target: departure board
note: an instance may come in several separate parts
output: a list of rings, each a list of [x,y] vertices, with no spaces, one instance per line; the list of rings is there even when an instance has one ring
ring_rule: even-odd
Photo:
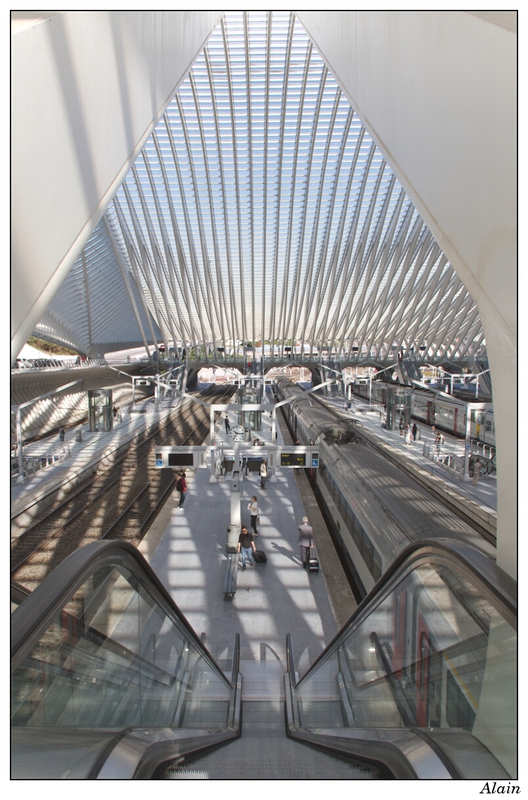
[[[183,467],[185,466],[190,467],[194,467],[194,457],[192,452],[190,453],[168,453],[168,467]]]
[[[280,466],[285,467],[306,467],[306,453],[281,453],[280,460]]]

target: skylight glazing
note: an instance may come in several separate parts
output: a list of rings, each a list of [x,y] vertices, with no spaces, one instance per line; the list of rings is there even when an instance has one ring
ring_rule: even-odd
[[[103,334],[110,341],[103,322],[105,297],[95,286],[113,276],[139,295],[143,335],[149,339],[154,327],[168,347],[174,342],[215,352],[236,342],[297,343],[314,351],[337,346],[352,358],[367,353],[381,360],[404,341],[433,354],[462,357],[483,339],[474,304],[300,24],[292,12],[229,12],[223,17],[145,145],[72,273],[70,281],[80,286],[79,269],[85,259],[84,285],[89,285],[91,333],[81,318],[82,340]],[[107,249],[102,274],[90,254],[98,236],[106,236],[110,225],[116,245]],[[116,246],[123,266],[116,268]],[[76,328],[74,320],[59,320]]]

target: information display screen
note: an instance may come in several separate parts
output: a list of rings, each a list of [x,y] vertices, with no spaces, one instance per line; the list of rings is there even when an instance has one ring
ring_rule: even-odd
[[[193,453],[168,453],[168,467],[194,467],[194,458]]]
[[[280,466],[285,467],[306,467],[306,453],[281,453],[280,460]]]

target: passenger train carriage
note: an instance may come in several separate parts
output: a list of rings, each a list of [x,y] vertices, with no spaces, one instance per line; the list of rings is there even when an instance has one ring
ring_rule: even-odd
[[[299,397],[281,408],[293,437],[303,444],[315,443],[319,447],[320,469],[312,471],[311,475],[341,562],[359,599],[369,591],[410,542],[435,539],[440,543],[449,539],[476,549],[487,558],[495,559],[495,544],[421,486],[397,464],[390,461],[366,438],[360,424],[340,417],[334,410],[281,376],[277,381],[278,399]],[[482,689],[481,672],[466,646],[468,640],[479,652],[489,635],[490,614],[470,591],[463,577],[442,566],[438,572],[425,567],[423,574],[411,573],[379,609],[383,617],[376,629],[385,631],[383,637],[371,632],[368,645],[390,675],[404,725],[434,728],[472,729]],[[373,725],[378,703],[384,704],[385,699],[378,695],[376,674],[362,670],[354,649],[341,655],[341,672],[344,682],[353,671],[352,694],[369,693],[369,720],[356,719],[356,724]],[[350,711],[356,716],[361,713],[359,704]],[[449,603],[446,599],[447,586],[449,590]]]
[[[285,378],[279,377],[277,381],[278,399],[299,398],[281,408],[294,438],[302,444],[316,443],[320,453],[320,468],[311,475],[333,526],[332,532],[343,563],[351,581],[357,586],[360,595],[368,592],[404,547],[410,542],[426,538],[454,538],[472,545],[494,558],[493,543],[483,538],[470,524],[454,513],[451,508],[435,497],[369,442],[361,425],[354,421],[342,418],[332,409]]]
[[[466,437],[466,414],[468,403],[462,399],[445,394],[415,387],[412,390],[412,418],[457,436]],[[495,430],[492,404],[485,402],[480,403],[471,401],[470,406],[470,438],[489,445],[495,446]],[[387,384],[382,381],[372,381],[371,387],[368,379],[360,378],[353,383],[353,393],[368,400],[370,393],[371,401],[385,405]]]

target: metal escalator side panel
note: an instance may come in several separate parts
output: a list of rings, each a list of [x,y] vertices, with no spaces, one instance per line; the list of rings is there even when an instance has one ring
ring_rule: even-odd
[[[129,545],[110,542],[89,546],[63,562],[12,615],[12,724],[20,740],[30,728],[53,733],[59,742],[62,730],[75,730],[81,751],[83,735],[99,730],[102,742],[124,729],[165,730],[176,728],[205,731],[223,739],[237,737],[240,720],[239,638],[235,636],[232,677],[226,678],[139,552]],[[126,752],[127,745],[120,742],[115,752]],[[55,777],[62,777],[61,765],[57,761]],[[160,747],[167,749],[163,735]],[[121,738],[131,741],[131,734]]]
[[[346,739],[345,750],[362,739],[358,732],[365,731],[363,739],[390,741],[395,747],[395,733],[405,731],[412,737],[397,740],[417,757],[411,768],[417,776],[440,777],[484,777],[515,777],[517,769],[516,668],[517,645],[514,588],[499,569],[470,547],[434,542],[411,547],[377,584],[344,627],[299,682],[295,682],[291,637],[287,640],[289,688],[288,694],[289,734],[321,745],[326,736],[329,745]],[[416,750],[407,748],[412,739]],[[432,731],[428,738],[420,734]]]
[[[220,731],[202,729],[138,729],[129,732],[117,742],[102,764],[98,764],[89,777],[104,780],[151,779],[170,763],[190,756],[194,756],[228,743],[238,737],[234,730]]]

